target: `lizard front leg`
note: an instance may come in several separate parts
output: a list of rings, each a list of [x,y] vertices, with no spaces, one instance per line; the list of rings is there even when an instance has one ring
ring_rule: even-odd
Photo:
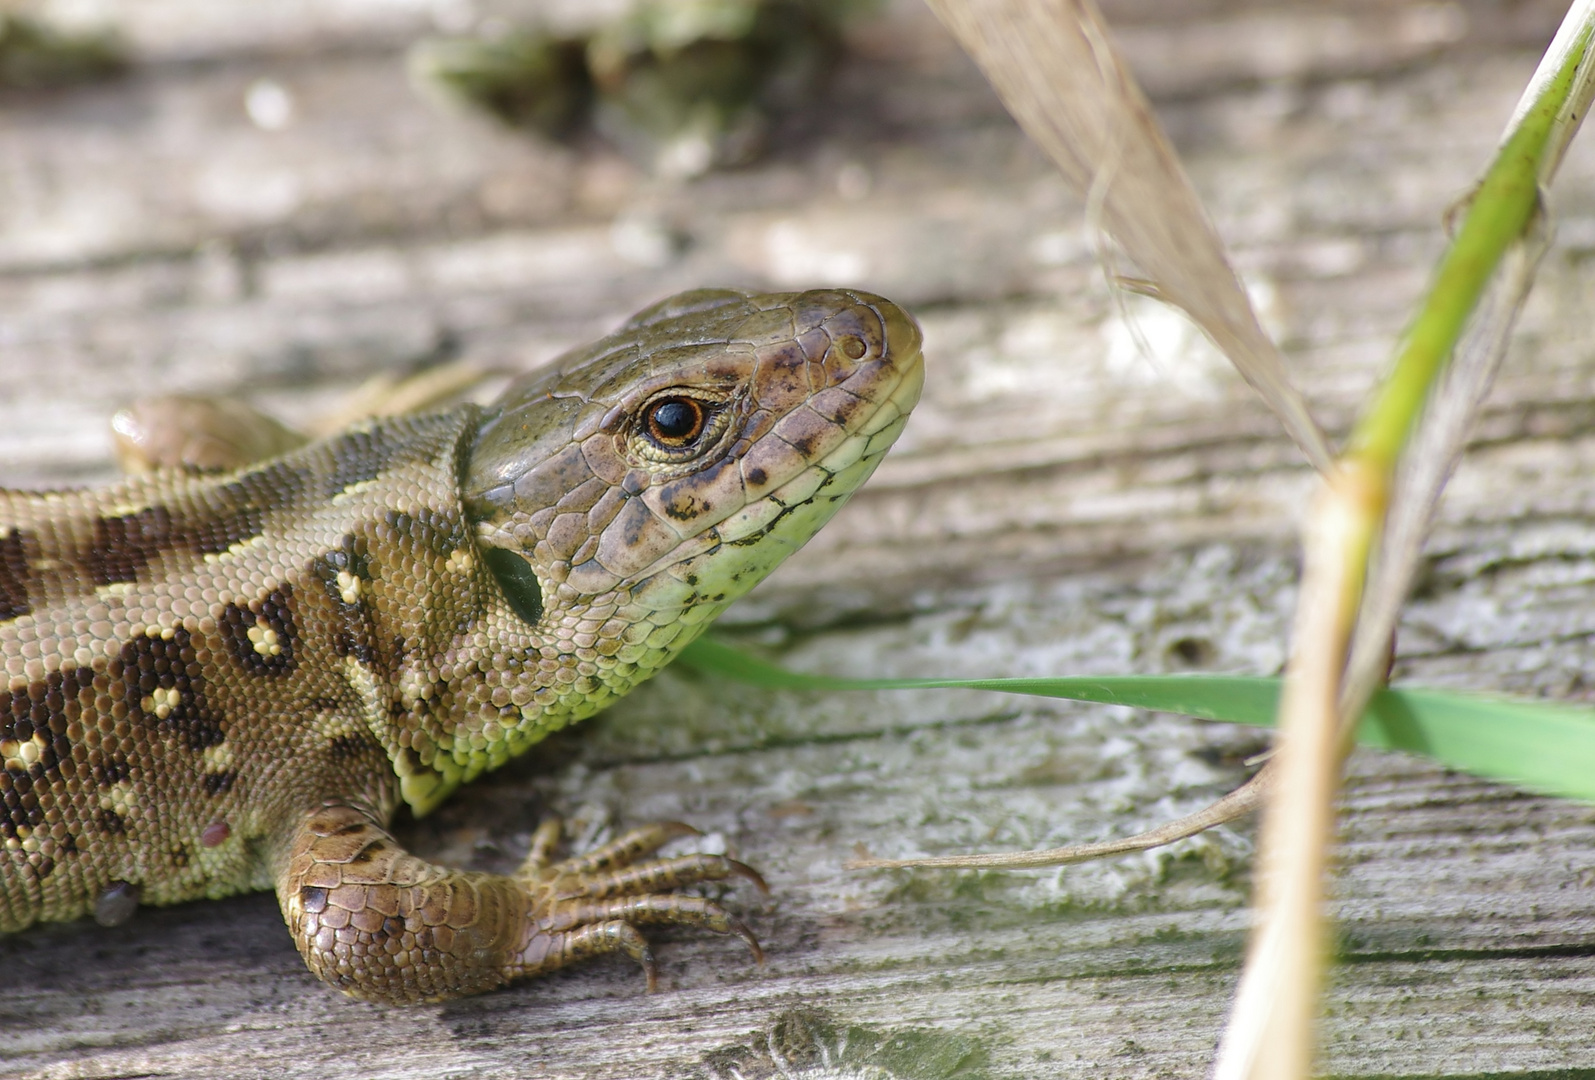
[[[741,937],[761,960],[758,944],[744,925],[710,900],[668,891],[695,882],[741,876],[764,888],[758,874],[737,861],[711,854],[635,863],[672,838],[694,830],[670,823],[632,832],[586,856],[555,863],[551,856],[559,825],[547,822],[539,831],[525,865],[512,877],[439,868],[403,850],[366,805],[352,801],[329,801],[301,818],[276,886],[283,915],[312,973],[354,997],[392,1003],[441,1000],[483,992],[524,976],[551,971],[588,956],[621,951],[643,964],[651,990],[655,980],[653,956],[637,924],[689,925]]]

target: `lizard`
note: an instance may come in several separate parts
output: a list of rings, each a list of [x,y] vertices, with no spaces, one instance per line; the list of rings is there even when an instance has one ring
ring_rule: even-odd
[[[218,472],[166,467],[99,489],[0,492],[0,658],[7,682],[0,704],[0,933],[88,915],[115,925],[138,908],[270,888],[310,972],[352,997],[401,1005],[480,993],[602,953],[632,956],[654,989],[656,960],[639,926],[680,925],[740,936],[761,960],[756,937],[721,905],[678,888],[736,877],[764,886],[754,870],[721,854],[655,855],[670,839],[694,830],[674,822],[639,827],[584,855],[557,860],[560,823],[545,820],[513,875],[445,869],[407,853],[388,830],[401,804],[423,816],[458,787],[624,694],[670,661],[722,611],[816,532],[873,470],[903,427],[922,385],[921,331],[904,309],[869,293],[836,290],[778,294],[703,288],[646,308],[610,335],[514,380],[493,404],[367,421],[329,437]]]

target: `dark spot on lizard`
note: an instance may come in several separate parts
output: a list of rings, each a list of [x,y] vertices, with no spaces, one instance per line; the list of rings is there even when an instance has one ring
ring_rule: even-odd
[[[203,777],[203,787],[208,795],[215,796],[230,792],[237,778],[237,770],[226,770],[219,772],[206,772]]]
[[[761,486],[765,484],[768,478],[766,471],[763,468],[755,467],[748,470],[746,474],[746,478],[748,482],[756,486]]]
[[[367,543],[364,537],[349,533],[342,537],[339,548],[328,552],[323,558],[326,568],[332,571],[334,576],[341,571],[362,582],[370,582],[373,577],[370,564],[370,557]]]
[[[136,636],[125,644],[111,673],[121,679],[129,712],[161,731],[175,735],[187,749],[196,752],[225,741],[225,719],[207,706],[202,670],[188,630],[176,626],[167,633]]]
[[[356,759],[369,755],[379,748],[369,736],[357,734],[337,736],[329,741],[328,751],[334,761],[344,761]]]
[[[687,495],[664,505],[664,509],[667,515],[677,520],[686,521],[713,511],[713,504],[707,501],[699,501]]]
[[[122,834],[126,832],[126,824],[123,818],[112,809],[102,809],[98,819],[100,831],[105,834]]]
[[[817,433],[805,433],[791,441],[790,445],[805,459],[811,459],[814,454],[814,450],[817,437]]]
[[[182,538],[189,550],[201,555],[225,552],[234,545],[260,535],[264,526],[264,511],[250,504],[228,508],[201,520],[185,523],[192,531]]]
[[[220,620],[223,632],[235,660],[248,674],[272,677],[282,676],[294,670],[297,635],[292,604],[292,587],[286,583],[245,607],[233,602],[224,609]]]
[[[293,504],[304,488],[307,476],[302,467],[285,462],[271,462],[215,489],[206,496],[205,505],[181,510],[158,504],[129,514],[97,519],[94,536],[88,547],[78,553],[78,560],[96,586],[136,581],[154,559],[166,553],[182,551],[200,555],[217,554],[261,534],[268,508]]]
[[[201,554],[220,553],[239,543],[261,534],[267,509],[293,505],[301,499],[308,486],[309,474],[303,466],[285,461],[273,461],[240,475],[235,479],[216,488],[209,497],[208,513],[185,523],[183,539],[191,550]]]
[[[382,840],[373,840],[365,846],[348,860],[350,864],[363,864],[369,862],[379,854],[387,850],[387,846]]]
[[[332,643],[335,653],[340,656],[352,656],[363,666],[370,667],[374,664],[376,657],[370,642],[370,636],[363,625],[357,624],[353,627],[347,626],[340,627],[333,632]]]
[[[346,533],[339,547],[312,560],[309,572],[321,582],[333,606],[336,623],[331,635],[334,652],[340,656],[354,656],[362,665],[370,665],[376,657],[372,643],[374,630],[370,609],[365,600],[365,585],[373,579],[367,544],[363,537]]]
[[[764,348],[761,352],[759,358],[761,368],[773,372],[801,370],[809,361],[809,350],[805,348],[804,343],[798,340],[789,340],[776,346]]]
[[[54,782],[73,777],[72,744],[66,732],[83,715],[85,690],[92,694],[95,673],[88,669],[49,672],[43,679],[0,695],[0,743],[9,747],[0,761],[0,839],[23,839],[47,825]]]
[[[726,459],[721,459],[697,472],[666,483],[660,489],[659,496],[665,515],[680,521],[687,521],[701,514],[712,512],[714,505],[712,501],[703,497],[703,492],[716,490],[724,470],[734,467],[734,463]]]
[[[450,555],[467,541],[462,520],[453,515],[421,506],[413,514],[390,509],[384,516],[384,522],[393,534],[391,538],[415,550],[445,556]]]
[[[109,787],[131,779],[131,768],[125,758],[119,757],[112,757],[93,766],[94,781],[98,787]]]
[[[415,518],[407,512],[389,509],[384,515],[384,522],[393,533],[391,539],[403,541],[411,536],[415,526]]]
[[[399,433],[386,425],[347,432],[330,445],[333,467],[326,476],[322,491],[328,497],[333,497],[356,485],[375,479],[387,468],[413,459],[413,455],[399,456],[406,443]]]
[[[0,537],[0,621],[15,619],[32,611],[27,584],[31,576],[28,559],[29,551],[37,548],[37,539],[30,533],[13,528],[4,537]]]
[[[323,887],[313,886],[303,886],[300,891],[300,902],[304,911],[309,914],[318,914],[326,909],[329,889]]]
[[[56,868],[56,860],[41,852],[26,852],[22,857],[21,863],[18,867],[36,885],[44,881]]]
[[[172,550],[174,537],[173,516],[168,508],[157,505],[130,514],[96,519],[93,541],[79,558],[95,586],[136,581],[140,572],[162,552]]]

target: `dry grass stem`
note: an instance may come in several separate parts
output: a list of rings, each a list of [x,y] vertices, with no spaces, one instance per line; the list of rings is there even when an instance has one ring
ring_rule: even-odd
[[[1199,811],[1166,823],[1151,830],[1121,839],[1028,852],[1000,853],[908,859],[882,859],[873,857],[860,844],[857,857],[844,863],[844,869],[935,868],[1005,869],[1034,868],[1064,865],[1142,851],[1166,845],[1244,816],[1258,808],[1267,796],[1276,770],[1270,764],[1240,787]]]
[[[1281,725],[1275,762],[1279,774],[1260,837],[1256,908],[1260,921],[1238,992],[1232,1023],[1220,1045],[1216,1080],[1305,1077],[1309,1074],[1325,933],[1322,920],[1323,884],[1341,756],[1338,751],[1340,682],[1346,651],[1357,615],[1367,557],[1387,494],[1382,475],[1353,463],[1328,476],[1311,511],[1305,535],[1304,582],[1293,635],[1296,647],[1287,675],[1280,709]]]
[[[1090,220],[1106,231],[1155,286],[1157,295],[1187,312],[1262,395],[1313,464],[1322,471],[1331,459],[1324,437],[1289,378],[1277,348],[1264,331],[1185,172],[1134,79],[1113,44],[1093,0],[927,0],[932,9],[975,60],[1023,129],[1046,151],[1087,204]]]

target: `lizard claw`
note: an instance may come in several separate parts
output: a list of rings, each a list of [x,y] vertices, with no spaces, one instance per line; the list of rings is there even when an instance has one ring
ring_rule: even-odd
[[[750,882],[764,896],[770,896],[770,890],[765,880],[754,868],[738,860],[725,858],[725,862],[730,875],[740,877]]]
[[[654,952],[637,927],[643,925],[692,926],[741,938],[759,966],[765,963],[763,948],[747,925],[711,900],[674,891],[701,882],[741,878],[767,896],[770,888],[755,868],[723,855],[698,853],[666,858],[646,858],[672,839],[702,832],[680,822],[665,822],[635,829],[583,855],[554,862],[553,851],[558,826],[545,822],[537,831],[531,854],[515,878],[527,895],[528,944],[521,950],[516,975],[552,970],[580,958],[606,952],[624,952],[642,965],[650,993],[657,987],[657,967]]]

